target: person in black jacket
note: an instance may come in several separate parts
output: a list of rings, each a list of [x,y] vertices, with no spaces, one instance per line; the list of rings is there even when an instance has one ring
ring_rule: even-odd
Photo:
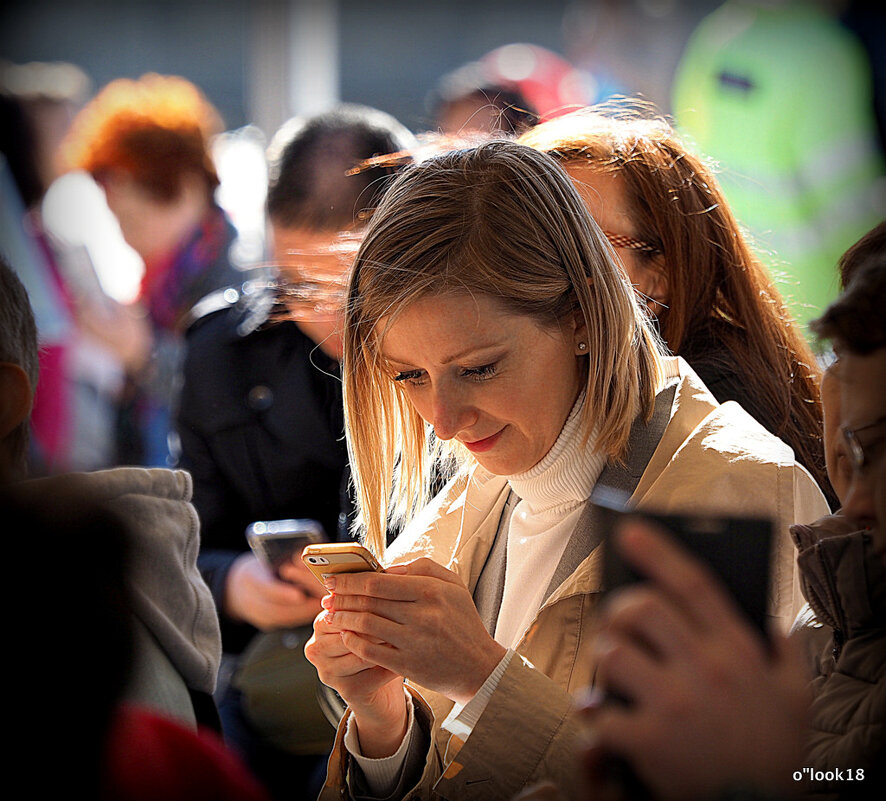
[[[336,305],[336,277],[342,281],[363,223],[377,203],[395,166],[363,165],[367,159],[410,149],[415,143],[409,131],[387,114],[362,106],[343,104],[326,113],[288,121],[275,136],[269,149],[270,175],[267,206],[276,276],[271,282],[251,281],[211,294],[195,305],[189,330],[177,427],[181,443],[181,465],[194,475],[194,502],[203,524],[199,565],[217,603],[230,682],[221,677],[218,701],[227,740],[241,749],[253,768],[277,797],[298,797],[298,786],[313,790],[315,771],[321,777],[325,754],[309,744],[291,742],[298,734],[268,735],[268,722],[256,714],[248,678],[255,669],[254,653],[291,651],[293,676],[303,666],[299,626],[309,625],[320,609],[321,586],[307,573],[291,567],[285,582],[273,574],[249,550],[244,530],[255,521],[306,517],[320,523],[329,539],[347,539],[350,521],[346,446],[344,441]],[[271,715],[319,716],[313,697],[296,710],[283,709],[298,696],[275,701]]]

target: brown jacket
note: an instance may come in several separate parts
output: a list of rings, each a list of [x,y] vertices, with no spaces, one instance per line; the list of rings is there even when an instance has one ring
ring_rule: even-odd
[[[435,692],[408,685],[417,703],[417,718],[431,728],[433,736],[420,782],[400,796],[412,799],[510,799],[525,786],[545,778],[565,779],[573,768],[572,750],[578,727],[571,713],[573,694],[592,683],[592,666],[584,654],[592,634],[593,613],[601,591],[601,551],[593,550],[544,603],[468,739],[464,743],[439,727],[453,703]],[[829,511],[821,492],[806,470],[797,464],[789,447],[767,432],[735,403],[718,404],[683,360],[668,424],[631,497],[638,506],[664,512],[718,512],[724,514],[769,516],[778,522],[770,607],[786,630],[801,604],[793,548],[787,529],[794,520],[813,520]],[[508,481],[478,467],[453,481],[390,548],[387,562],[401,562],[426,555],[454,570],[473,593],[491,547],[509,491]],[[346,719],[340,724],[322,800],[348,798],[347,777],[350,760],[342,742]]]
[[[870,531],[854,531],[843,517],[833,514],[811,525],[793,527],[803,590],[818,621],[832,632],[819,661],[818,672],[812,683],[813,701],[810,713],[810,733],[799,787],[810,797],[825,799],[873,797],[882,790],[886,763],[886,567],[874,550]]]

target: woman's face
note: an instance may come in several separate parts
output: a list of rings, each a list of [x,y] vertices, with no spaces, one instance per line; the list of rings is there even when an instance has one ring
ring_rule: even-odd
[[[124,239],[148,264],[170,257],[207,212],[209,205],[204,186],[198,178],[188,175],[182,177],[182,189],[178,198],[168,202],[159,201],[133,178],[123,171],[112,169],[102,176],[101,183],[104,189],[108,206],[117,219]]]
[[[604,232],[637,238],[638,234],[630,213],[624,179],[618,174],[598,171],[586,163],[574,162],[563,165],[591,215]],[[665,273],[660,257],[650,260],[633,248],[614,246],[630,281],[641,294],[663,306],[668,304],[668,291]],[[656,308],[652,306],[651,311],[656,312]]]
[[[578,395],[583,380],[578,345],[583,330],[573,321],[565,321],[560,328],[542,328],[531,317],[507,313],[493,297],[467,294],[431,296],[414,301],[391,322],[381,342],[381,353],[394,380],[400,383],[417,413],[434,427],[436,436],[444,440],[456,439],[465,445],[481,465],[496,475],[512,475],[526,471],[540,461],[552,447]],[[385,319],[378,329],[384,332]]]

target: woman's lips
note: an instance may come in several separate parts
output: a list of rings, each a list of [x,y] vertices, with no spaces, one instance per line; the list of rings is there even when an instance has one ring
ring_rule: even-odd
[[[486,452],[496,445],[504,429],[502,429],[489,437],[471,442],[462,442],[471,452],[476,453]]]

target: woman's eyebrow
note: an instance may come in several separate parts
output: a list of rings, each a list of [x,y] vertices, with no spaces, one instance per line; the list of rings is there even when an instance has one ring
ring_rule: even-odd
[[[469,356],[491,350],[503,347],[503,342],[496,341],[491,343],[474,346],[470,346],[446,357],[439,362],[442,366],[450,363],[464,359]],[[411,363],[407,360],[401,360],[382,351],[381,356],[387,363],[404,366],[409,366]]]

